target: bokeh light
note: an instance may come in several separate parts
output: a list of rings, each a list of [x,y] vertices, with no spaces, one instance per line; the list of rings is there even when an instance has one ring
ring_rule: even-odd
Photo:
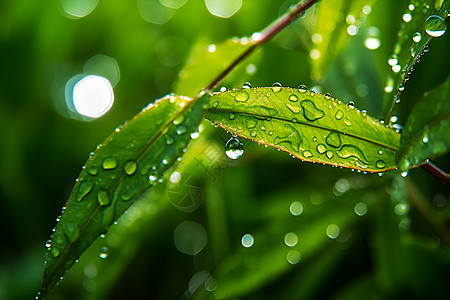
[[[118,64],[115,59],[109,56],[99,54],[92,57],[84,64],[83,73],[91,75],[97,75],[106,78],[114,88],[120,79],[120,69]]]
[[[246,234],[242,237],[241,241],[242,245],[247,248],[252,246],[254,243],[254,239],[252,235],[250,234]]]
[[[146,21],[155,24],[161,25],[165,23],[170,20],[173,16],[175,14],[176,10],[167,6],[163,5],[160,1],[156,0],[138,0],[137,3],[139,12],[142,18]]]
[[[335,224],[331,224],[327,226],[326,230],[326,234],[329,238],[334,239],[335,239],[340,235],[340,231],[341,233],[340,227]]]
[[[229,18],[235,14],[241,8],[242,4],[242,0],[229,0],[225,1],[221,0],[205,0],[205,3],[208,10],[212,15],[223,18]]]
[[[105,114],[112,107],[114,100],[114,95],[112,87],[109,81],[105,78],[100,76],[92,75],[85,76],[81,75],[76,75],[67,82],[66,87],[66,101],[69,107],[75,110],[79,114],[91,118],[97,118]]]
[[[95,9],[97,5],[99,0],[60,0],[61,5],[65,16],[69,18],[82,18],[88,15]]]
[[[190,221],[183,221],[175,228],[173,236],[175,246],[177,250],[185,254],[190,255],[195,255],[199,253],[206,246],[207,242],[207,236],[206,231],[202,225],[198,223]]]

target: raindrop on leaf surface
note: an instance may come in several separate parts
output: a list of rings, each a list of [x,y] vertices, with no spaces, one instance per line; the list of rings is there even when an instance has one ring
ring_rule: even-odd
[[[132,161],[130,161],[126,163],[125,162],[124,169],[127,175],[131,175],[134,174],[137,168],[137,166],[136,162]]]
[[[425,32],[429,35],[433,37],[439,37],[441,36],[446,32],[447,26],[445,19],[437,15],[431,15],[426,19],[425,24]]]
[[[244,152],[243,148],[243,144],[238,138],[234,137],[231,137],[227,142],[225,146],[226,152],[225,152],[228,157],[232,159],[237,159],[242,156],[243,152]]]
[[[118,164],[117,159],[113,157],[109,157],[104,160],[102,165],[105,170],[109,170],[114,169],[116,168]]]

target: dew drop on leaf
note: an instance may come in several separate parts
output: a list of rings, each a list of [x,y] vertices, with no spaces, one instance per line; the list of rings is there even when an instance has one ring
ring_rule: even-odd
[[[376,163],[376,167],[382,169],[380,168],[384,168],[386,165],[384,161],[382,160],[378,160]]]
[[[327,158],[332,159],[334,155],[333,151],[329,150],[327,152],[326,150],[326,154]]]
[[[216,101],[212,103],[212,106],[215,108],[217,108],[219,104],[219,103],[220,102]]]
[[[312,152],[308,150],[303,151],[302,153],[305,158],[309,158],[313,156]]]
[[[105,170],[115,169],[117,167],[118,163],[116,158],[112,157],[109,157],[104,160],[102,165]]]
[[[249,98],[249,94],[245,91],[239,90],[235,92],[235,96],[234,97],[236,101],[241,102],[246,102]]]
[[[426,19],[425,24],[425,32],[432,37],[439,37],[443,35],[446,32],[447,26],[445,19],[437,15],[431,15]]]
[[[184,135],[182,134],[186,133],[187,130],[186,127],[185,127],[181,125],[182,126],[180,126],[176,129],[176,133],[179,135]]]
[[[252,130],[250,133],[251,137],[256,137],[257,135],[257,131],[256,130]]]
[[[105,259],[108,257],[109,253],[109,251],[107,247],[103,247],[100,249],[99,256],[100,258]]]
[[[413,37],[413,41],[417,43],[420,42],[421,38],[421,34],[419,32],[415,32],[417,33],[414,33]]]
[[[298,97],[295,95],[293,94],[289,96],[289,100],[292,102],[297,102],[298,101]]]
[[[341,146],[341,141],[340,134],[334,131],[332,131],[326,138],[325,140],[327,144],[333,147],[338,148]]]
[[[272,86],[272,91],[276,93],[280,92],[282,90],[282,86],[279,82],[275,82]]]
[[[312,100],[307,99],[302,101],[301,100],[300,104],[303,108],[303,113],[306,119],[310,121],[314,121],[321,118],[325,115],[324,111],[318,109]]]
[[[234,113],[230,113],[229,115],[229,119],[232,120],[234,120],[236,116]]]
[[[175,118],[173,122],[173,124],[177,125],[181,124],[184,120],[184,116],[185,115],[181,114]]]
[[[306,85],[303,85],[303,84],[298,87],[298,88],[301,93],[305,93],[307,90],[307,89]]]
[[[51,251],[52,256],[56,258],[57,257],[60,255],[60,250],[57,248],[52,248]]]
[[[98,191],[97,197],[98,203],[103,206],[109,205],[111,201],[111,200],[107,191],[100,191],[99,193]]]
[[[92,189],[94,185],[92,182],[81,181],[79,186],[77,196],[77,201],[81,201]]]
[[[323,144],[318,144],[316,148],[319,153],[322,154],[326,152],[327,150],[326,146]]]
[[[172,136],[168,135],[165,136],[166,144],[169,145],[170,145],[174,143],[174,138]]]
[[[137,168],[137,163],[134,161],[128,161],[124,166],[124,170],[127,175],[133,175],[135,172]]]
[[[350,127],[352,124],[348,117],[344,120],[344,123],[345,125]]]
[[[344,115],[344,113],[340,110],[338,110],[335,115],[336,119],[338,120],[342,119],[342,118]]]
[[[231,137],[227,142],[225,146],[226,151],[225,152],[228,157],[232,159],[237,159],[242,156],[243,152],[244,152],[243,147],[243,143],[236,137]]]
[[[98,169],[96,168],[91,168],[87,171],[90,175],[94,176],[98,174]]]

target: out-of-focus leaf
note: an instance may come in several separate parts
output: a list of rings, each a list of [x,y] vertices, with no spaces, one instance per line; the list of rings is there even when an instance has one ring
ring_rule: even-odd
[[[111,225],[125,210],[157,181],[177,160],[182,154],[191,138],[190,134],[195,131],[202,118],[204,102],[209,96],[206,95],[194,102],[189,98],[178,96],[167,96],[150,105],[133,119],[122,127],[117,129],[96,151],[88,160],[74,187],[61,217],[48,244],[47,256],[41,293],[42,297],[55,286],[64,274],[97,237],[108,230]]]
[[[404,89],[404,85],[413,69],[415,64],[427,50],[427,47],[433,37],[437,37],[444,33],[435,30],[445,25],[445,19],[450,8],[450,1],[445,0],[443,1],[427,0],[425,1],[413,1],[405,9],[399,31],[397,41],[394,47],[393,53],[389,58],[388,63],[392,66],[392,71],[387,78],[385,89],[384,107],[384,111],[383,115],[388,118],[391,111],[395,104],[400,98],[400,94]]]
[[[195,44],[191,52],[190,57],[187,62],[182,71],[180,72],[174,92],[177,93],[194,97],[199,91],[207,86],[241,54],[249,47],[249,38],[235,38],[219,44],[207,44],[201,41]],[[250,72],[246,72],[249,77],[252,73],[252,68],[250,68]],[[236,69],[229,76],[235,76]]]
[[[243,137],[283,150],[304,161],[316,162],[371,172],[381,172],[397,168],[395,160],[395,153],[398,148],[400,136],[397,132],[350,105],[345,104],[326,95],[318,94],[301,89],[283,88],[279,86],[268,88],[239,89],[215,94],[211,97],[208,111],[206,117],[225,129]]]
[[[322,77],[329,66],[339,53],[344,47],[348,41],[351,35],[355,35],[358,31],[359,27],[365,22],[367,16],[370,12],[370,8],[375,0],[359,0],[355,1],[335,0],[329,1],[321,1],[318,6],[318,12],[316,18],[316,22],[312,37],[313,47],[310,53],[312,60],[312,77],[318,79]]]
[[[446,81],[440,86],[434,90],[426,93],[418,102],[413,109],[402,132],[399,151],[397,152],[396,159],[401,170],[405,171],[422,163],[428,158],[448,152],[450,148],[450,136],[449,132],[450,114],[450,76]]]

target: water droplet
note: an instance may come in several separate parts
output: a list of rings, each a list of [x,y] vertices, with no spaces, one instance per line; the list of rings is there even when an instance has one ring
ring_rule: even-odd
[[[339,227],[335,224],[331,224],[327,226],[326,230],[326,234],[329,238],[334,239],[335,239],[339,236],[341,231]]]
[[[391,66],[393,66],[397,65],[398,61],[398,56],[396,54],[392,54],[389,58],[388,60],[388,64]]]
[[[249,95],[247,91],[239,90],[235,92],[234,97],[236,101],[241,102],[245,102],[249,99]]]
[[[246,234],[242,237],[241,241],[242,245],[247,248],[252,246],[254,243],[254,239],[252,235],[250,234]]]
[[[377,27],[371,26],[368,29],[368,33],[366,38],[364,42],[365,47],[370,50],[375,50],[379,48],[381,44],[380,35],[380,31]]]
[[[301,93],[305,93],[307,90],[307,89],[306,85],[303,84],[298,87],[298,88]]]
[[[341,146],[341,141],[340,134],[334,131],[332,131],[326,138],[325,140],[327,144],[333,147],[338,148]]]
[[[368,116],[367,115],[367,111],[365,110],[361,110],[361,115],[364,117]]]
[[[115,169],[117,167],[118,163],[116,158],[112,157],[109,157],[104,160],[102,165],[105,170]]]
[[[326,93],[324,96],[324,97],[326,100],[330,100],[332,98],[330,93]]]
[[[219,106],[219,102],[217,101],[216,101],[212,103],[212,105],[215,109],[216,108]]]
[[[417,33],[414,33],[413,37],[413,41],[417,43],[420,42],[421,38],[421,34],[419,32],[415,32]]]
[[[269,137],[270,136],[272,136],[274,132],[271,130],[268,132]]]
[[[229,115],[229,119],[232,120],[233,120],[237,117],[236,116],[234,113],[230,113]]]
[[[423,137],[422,141],[424,142],[422,143],[426,143],[424,144],[428,143],[429,140],[427,136],[426,136],[424,137]]]
[[[97,195],[97,199],[100,205],[105,206],[110,204],[111,200],[107,191],[99,191]]]
[[[129,161],[124,165],[124,169],[127,175],[131,175],[134,174],[137,168],[137,163],[134,161]]]
[[[447,26],[445,19],[437,15],[431,15],[426,19],[425,24],[425,32],[429,35],[433,37],[439,37],[441,36],[446,32]]]
[[[402,17],[403,21],[407,23],[411,21],[412,17],[411,14],[407,13],[404,13]]]
[[[60,254],[60,250],[57,248],[52,247],[51,249],[51,253],[53,257],[57,258]]]
[[[347,144],[346,144],[341,147],[339,151],[336,152],[339,157],[347,159],[353,158],[357,158],[356,159],[355,163],[360,167],[364,168],[365,167],[369,164],[364,154],[361,149],[355,146]]]
[[[302,153],[305,158],[309,158],[313,156],[312,152],[307,150],[303,151]]]
[[[245,82],[242,88],[245,89],[250,89],[251,87],[251,83],[249,82]]]
[[[342,119],[342,118],[344,115],[344,113],[340,110],[338,110],[335,115],[336,119],[338,120]]]
[[[297,102],[298,101],[298,97],[295,95],[293,94],[289,96],[289,100],[292,102]]]
[[[289,124],[284,124],[284,130],[282,133],[278,133],[279,135],[275,138],[273,143],[277,145],[286,142],[290,144],[292,149],[297,152],[299,151],[299,147],[302,142],[302,139],[299,133],[296,128]]]
[[[359,202],[355,205],[354,210],[355,214],[359,216],[363,216],[367,213],[368,209],[368,205],[363,202]]]
[[[162,162],[162,164],[167,165],[169,163],[168,159],[163,159]]]
[[[76,197],[77,201],[81,201],[92,189],[94,185],[92,182],[85,181],[81,181],[79,184],[78,192]]]
[[[286,258],[289,263],[292,264],[296,264],[301,260],[301,256],[300,252],[299,252],[295,250],[290,250],[287,254]]]
[[[352,124],[349,118],[347,117],[344,121],[344,123],[345,125],[350,127]]]
[[[174,138],[172,136],[168,135],[165,136],[166,144],[169,145],[170,145],[174,143]]]
[[[314,121],[321,118],[325,115],[324,111],[321,110],[316,107],[315,103],[311,100],[307,99],[300,102],[300,104],[303,108],[303,113],[306,119],[310,121]]]
[[[401,176],[405,178],[406,177],[408,176],[409,172],[410,171],[404,171],[406,172],[402,172],[401,175]]]
[[[348,107],[354,108],[355,107],[355,103],[353,101],[349,101],[347,104],[347,106],[350,106]]]
[[[408,9],[411,11],[413,11],[415,8],[414,4],[409,4]]]
[[[94,176],[98,174],[98,169],[96,168],[91,168],[87,171],[90,175]]]
[[[293,233],[294,232],[290,232],[285,235],[284,240],[285,244],[290,247],[294,247],[298,242],[298,238],[297,234]]]
[[[318,144],[316,148],[319,153],[322,154],[326,152],[327,150],[326,146],[323,144]]]
[[[378,160],[376,163],[376,167],[382,169],[380,168],[384,168],[386,165],[384,161],[382,160]]]
[[[256,130],[252,130],[250,133],[251,137],[256,137],[257,135],[257,131]]]
[[[282,85],[278,82],[274,82],[276,83],[273,83],[272,87],[272,91],[276,93],[280,92],[282,89]]]
[[[265,131],[266,129],[267,128],[263,125],[260,125],[259,128],[260,130]]]
[[[289,208],[290,211],[292,215],[297,216],[301,215],[303,211],[303,206],[300,202],[296,201],[294,203],[293,201]]]
[[[109,251],[107,247],[103,247],[100,249],[99,256],[100,258],[105,259],[108,257],[109,253]]]
[[[326,154],[327,158],[332,159],[334,155],[333,151],[329,150],[327,152],[326,150]]]
[[[177,125],[181,124],[184,120],[184,116],[185,115],[181,114],[179,115],[173,120],[173,124],[176,125]]]
[[[193,132],[190,134],[191,139],[197,139],[199,137],[200,133],[197,131]]]
[[[181,125],[182,126],[180,126],[176,129],[176,133],[179,135],[184,135],[182,134],[186,133],[187,130],[186,127],[185,127]]]
[[[158,179],[157,176],[153,175],[150,175],[149,177],[149,181],[152,183],[156,181]]]
[[[225,146],[226,152],[225,152],[228,157],[232,159],[237,159],[242,156],[242,155],[244,152],[243,147],[243,143],[236,137],[231,137],[227,142]]]

